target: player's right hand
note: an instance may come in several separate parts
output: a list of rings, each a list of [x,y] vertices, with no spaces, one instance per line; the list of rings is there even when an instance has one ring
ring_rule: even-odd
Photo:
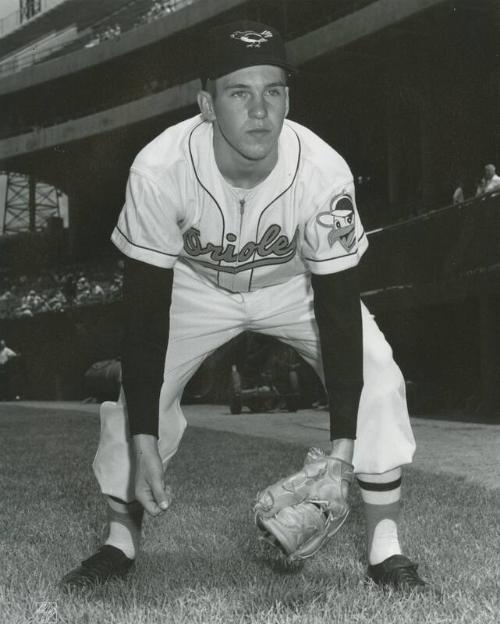
[[[149,514],[153,516],[157,516],[167,509],[171,501],[171,491],[169,487],[165,485],[163,467],[159,453],[157,440],[155,436],[144,434],[140,434],[133,437],[136,461],[135,480],[135,497]]]

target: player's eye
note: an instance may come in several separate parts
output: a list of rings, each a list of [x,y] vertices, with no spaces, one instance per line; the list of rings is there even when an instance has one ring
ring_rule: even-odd
[[[348,224],[352,224],[352,215],[350,215],[347,219]]]
[[[337,229],[340,229],[341,227],[341,223],[338,221],[336,221],[335,225]]]
[[[235,98],[240,99],[244,98],[246,96],[247,92],[242,90],[237,90],[239,91],[232,91],[230,95]]]

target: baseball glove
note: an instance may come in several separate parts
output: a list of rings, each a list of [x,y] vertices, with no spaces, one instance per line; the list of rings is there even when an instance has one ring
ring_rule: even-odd
[[[302,470],[269,486],[259,493],[254,507],[256,525],[262,532],[261,538],[283,552],[289,561],[301,560],[312,556],[318,551],[328,538],[332,536],[341,528],[349,513],[349,506],[343,491],[343,482],[348,486],[344,488],[346,492],[353,479],[353,466],[339,459],[327,456],[319,449],[313,448],[308,451]]]

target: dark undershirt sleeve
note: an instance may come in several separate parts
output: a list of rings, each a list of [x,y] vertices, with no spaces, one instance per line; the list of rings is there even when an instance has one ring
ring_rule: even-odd
[[[329,397],[330,413],[330,439],[348,438],[356,439],[357,414],[363,383],[363,358],[361,308],[357,268],[352,268],[337,273],[325,275],[312,275],[311,280],[314,293],[314,309],[319,331],[326,388]]]
[[[158,437],[158,421],[160,393],[163,381],[165,358],[169,334],[169,315],[172,291],[173,269],[159,268],[127,257],[125,261],[123,294],[124,302],[125,328],[122,351],[122,384],[126,399],[130,434],[150,434]]]

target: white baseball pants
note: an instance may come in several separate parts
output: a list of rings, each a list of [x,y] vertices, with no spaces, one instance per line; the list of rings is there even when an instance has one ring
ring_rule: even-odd
[[[175,266],[170,322],[170,335],[159,407],[159,452],[165,466],[178,449],[186,424],[180,403],[184,387],[206,357],[246,329],[274,336],[295,349],[316,371],[323,380],[323,371],[317,326],[314,318],[312,289],[308,275],[297,276],[285,283],[248,293],[232,293],[215,287],[180,261]],[[353,462],[357,473],[379,474],[411,462],[415,448],[406,402],[404,379],[392,356],[392,351],[368,310],[362,305],[364,361],[364,386],[361,397]],[[126,405],[122,392],[118,402],[104,402],[100,408],[101,424],[100,441],[93,467],[102,492],[127,501],[134,500],[133,456],[128,431]]]

